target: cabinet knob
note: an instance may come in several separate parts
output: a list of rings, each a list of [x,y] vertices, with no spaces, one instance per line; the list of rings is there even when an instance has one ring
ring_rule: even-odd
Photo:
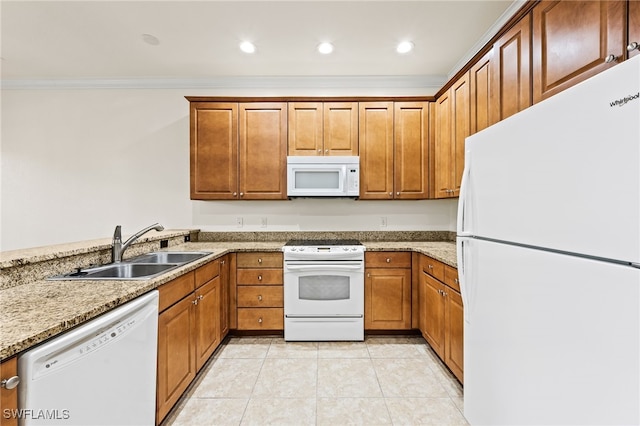
[[[263,297],[262,299],[262,295],[258,295],[257,297],[258,301],[262,301]]]
[[[258,280],[261,281],[262,279],[262,275],[258,275]]]
[[[9,390],[13,389],[19,385],[20,381],[20,380],[19,376],[14,376],[7,379],[2,379],[1,383],[1,387]]]
[[[221,260],[221,264],[224,265],[225,264],[225,260]]]
[[[233,192],[233,195],[234,197],[237,196],[237,192]]]
[[[640,50],[640,44],[637,42],[631,42],[627,47],[627,51],[631,52],[632,51],[638,49]]]
[[[396,192],[396,196],[397,194],[399,197],[400,193],[401,192]]]
[[[258,260],[259,265],[260,264],[262,263],[262,259],[260,257]]]
[[[264,320],[260,317],[259,319],[258,317],[258,323],[262,323],[263,321]]]
[[[389,196],[392,197],[393,195],[393,193],[391,192],[389,192]]]
[[[323,152],[322,151],[321,149],[318,149],[318,152],[319,154]]]
[[[197,298],[198,300],[202,300],[204,296],[203,295],[199,295]]]
[[[428,269],[433,269],[433,265],[429,264],[428,267]]]
[[[198,304],[198,300],[197,298],[193,300],[192,303],[192,304],[196,305]]]
[[[611,54],[605,57],[605,63],[611,63],[615,61],[616,61],[617,57],[615,55]]]
[[[390,257],[389,259],[388,257],[386,260],[387,263],[390,263],[391,261]]]
[[[458,278],[455,278],[454,281],[456,284],[459,284],[459,282]]]
[[[240,192],[240,197],[243,197],[244,195],[244,193],[242,192]]]
[[[327,149],[326,148],[325,153],[329,153],[329,150]]]

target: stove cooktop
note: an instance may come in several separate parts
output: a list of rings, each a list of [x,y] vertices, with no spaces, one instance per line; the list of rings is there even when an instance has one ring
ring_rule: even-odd
[[[289,247],[298,246],[358,246],[363,244],[359,241],[354,239],[338,239],[336,240],[291,240],[286,243],[285,246],[291,246]]]

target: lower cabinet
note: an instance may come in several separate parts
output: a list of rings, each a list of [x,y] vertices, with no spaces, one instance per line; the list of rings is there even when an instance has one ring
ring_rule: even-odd
[[[419,263],[420,267],[419,300],[420,308],[420,329],[424,337],[436,353],[445,363],[459,380],[463,383],[463,324],[464,320],[462,299],[460,294],[456,269],[421,254]]]
[[[221,260],[217,259],[201,267],[159,287],[160,294],[158,328],[158,359],[156,421],[158,425],[165,417],[218,346],[224,337],[221,326],[222,299],[223,289],[220,272]]]
[[[2,387],[0,390],[0,406],[2,409],[2,413],[0,416],[0,426],[18,426],[18,417],[12,414],[12,411],[18,409],[18,386],[14,386],[12,378],[17,377],[17,357],[15,357],[5,360],[0,363],[0,380],[2,380]]]
[[[237,254],[236,285],[236,306],[237,330],[248,331],[262,330],[277,331],[284,331],[283,288],[283,254],[278,252],[248,252]]]
[[[365,252],[365,330],[411,330],[411,252]]]

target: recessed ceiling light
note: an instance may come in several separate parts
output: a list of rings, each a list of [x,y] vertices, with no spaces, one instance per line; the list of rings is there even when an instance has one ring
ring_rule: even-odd
[[[144,42],[150,45],[155,46],[159,45],[160,43],[159,39],[156,37],[150,34],[142,34],[142,38]]]
[[[414,44],[410,41],[403,41],[397,45],[396,51],[401,54],[404,54],[409,52],[414,49]]]
[[[334,48],[332,44],[328,42],[324,42],[320,44],[319,44],[317,50],[322,54],[328,54],[332,53]]]
[[[248,53],[255,53],[256,49],[256,46],[252,43],[248,41],[245,41],[240,44],[240,48],[243,52]]]

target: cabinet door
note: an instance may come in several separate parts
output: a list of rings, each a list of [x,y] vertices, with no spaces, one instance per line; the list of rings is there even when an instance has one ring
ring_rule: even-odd
[[[443,297],[444,285],[432,277],[423,272],[421,282],[421,292],[420,296],[421,312],[423,312],[421,330],[424,337],[439,357],[444,359],[445,349],[445,298]]]
[[[494,44],[493,55],[494,66],[491,67],[492,76],[491,95],[491,106],[490,110],[493,115],[491,121],[494,123],[504,119],[526,108],[531,106],[531,88],[530,53],[531,37],[530,32],[531,20],[530,15],[526,15]]]
[[[219,275],[202,286],[195,293],[195,299],[197,303],[195,310],[196,346],[195,344],[196,366],[197,370],[200,370],[220,343],[220,296],[221,290],[220,277]]]
[[[10,416],[10,411],[4,411],[5,410],[18,410],[18,387],[26,384],[22,384],[12,389],[0,388],[0,406],[4,412],[0,413],[0,426],[18,426],[18,416]],[[18,375],[17,368],[17,356],[1,362],[0,365],[0,380],[7,380],[12,377]]]
[[[640,0],[630,0],[628,3],[628,45],[634,42],[640,45]],[[640,54],[640,47],[628,52],[628,56],[631,57]]]
[[[624,17],[625,1],[557,1],[545,0],[536,5],[533,10],[533,48],[532,52],[533,68],[533,102],[537,103],[569,87],[614,65],[623,57],[623,48],[625,28]],[[619,58],[610,63],[604,61],[610,55]]]
[[[472,134],[484,129],[495,123],[491,118],[492,114],[490,103],[490,95],[492,87],[491,78],[491,70],[494,65],[492,59],[494,50],[492,49],[474,64],[470,70],[470,129]]]
[[[398,330],[406,330],[411,329],[411,269],[402,269],[385,268],[381,269],[371,269],[367,270],[365,282],[365,329]]]
[[[160,314],[158,321],[158,359],[157,388],[157,409],[156,421],[159,423],[171,409],[194,378],[196,374],[195,338],[194,298],[189,295]]]
[[[469,74],[467,71],[451,88],[452,106],[452,148],[452,157],[453,161],[450,166],[453,173],[451,180],[452,184],[450,196],[457,197],[459,194],[464,167],[464,146],[465,140],[470,134],[470,103]]]
[[[240,199],[286,199],[286,163],[287,141],[287,103],[247,103],[240,105],[240,125],[239,136],[240,142],[239,165],[240,177],[239,181],[240,191]]]
[[[192,102],[190,108],[190,187],[191,199],[232,199],[237,198],[238,188],[238,103]]]
[[[452,136],[451,113],[452,103],[449,90],[438,98],[435,103],[434,138],[432,145],[433,183],[433,198],[447,198],[451,196],[451,190],[452,184],[451,179],[454,160],[452,156]]]
[[[393,198],[393,157],[394,153],[393,146],[393,102],[361,102],[359,108],[360,176],[360,199],[388,199]]]
[[[429,125],[428,102],[395,102],[394,107],[394,198],[405,199],[426,199],[428,195],[428,145]]]
[[[446,344],[444,361],[461,383],[463,380],[463,358],[464,354],[463,347],[463,335],[464,317],[462,299],[460,294],[452,289],[446,288],[446,303],[445,346]]]
[[[326,102],[323,107],[324,111],[324,155],[353,156],[359,155],[358,132],[358,102]]]
[[[324,155],[323,148],[323,102],[290,102],[288,105],[288,155],[295,156],[311,156]]]
[[[221,289],[220,296],[221,294],[220,303],[220,343],[225,338],[229,331],[230,325],[230,278],[229,255],[225,255],[220,261],[220,283]]]

